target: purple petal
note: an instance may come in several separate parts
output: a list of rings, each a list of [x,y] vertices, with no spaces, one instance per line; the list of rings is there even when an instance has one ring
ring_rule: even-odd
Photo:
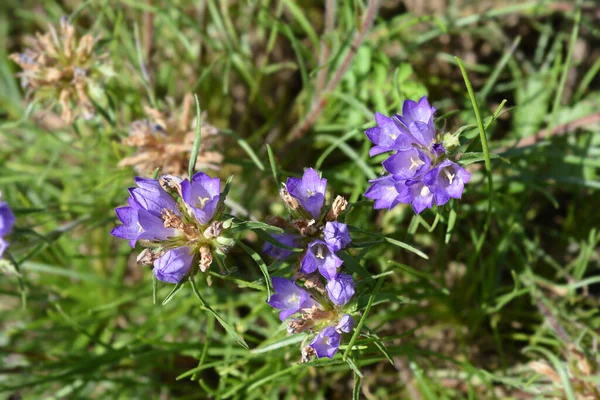
[[[9,234],[12,230],[16,219],[9,205],[5,202],[0,202],[0,237]]]
[[[392,174],[396,180],[403,180],[415,177],[420,175],[430,168],[431,164],[431,158],[425,153],[416,149],[412,149],[404,151],[399,151],[395,154],[391,155],[383,164],[386,170]]]
[[[341,334],[339,334],[333,326],[329,326],[319,333],[313,340],[310,345],[315,351],[318,358],[326,357],[331,358],[335,355],[339,348],[341,340]]]
[[[290,195],[299,201],[300,205],[316,220],[320,217],[322,207],[324,203],[327,183],[326,179],[320,177],[316,170],[309,168],[304,173],[302,178],[288,178],[286,185],[286,187]]]
[[[174,284],[179,283],[190,270],[194,257],[190,253],[191,249],[188,247],[180,247],[169,251],[168,251],[155,261],[154,262],[154,272],[158,280]]]
[[[269,242],[266,242],[263,249],[263,253],[272,257],[276,259],[281,260],[286,258],[290,256],[293,252],[290,250],[279,247],[276,245]],[[300,236],[293,234],[284,233],[282,234],[274,234],[270,236],[281,243],[290,247],[297,247]]]
[[[397,205],[399,201],[398,200],[399,193],[396,186],[397,182],[390,174],[381,178],[369,181],[371,185],[364,195],[367,199],[375,200],[374,209],[390,209]]]
[[[344,248],[350,244],[351,240],[350,234],[347,225],[343,223],[337,222],[327,222],[325,226],[324,233],[324,240],[334,252],[336,252]]]
[[[1,236],[0,239],[0,259],[1,259],[3,254],[7,247],[8,247],[9,243],[5,241]]]
[[[196,218],[203,224],[207,224],[213,217],[220,199],[220,179],[211,177],[204,173],[198,172],[193,176],[192,181],[186,180],[181,181],[182,197],[185,203],[190,206]]]
[[[355,287],[354,282],[351,275],[345,274],[338,274],[335,278],[330,280],[327,284],[326,287],[329,297],[334,304],[341,306],[347,304],[355,293]]]
[[[429,188],[422,182],[417,182],[410,186],[410,191],[412,198],[412,202],[413,208],[416,214],[418,214],[426,208],[431,208],[433,204],[433,194]]]
[[[305,308],[310,308],[314,303],[308,292],[299,287],[291,280],[279,277],[274,277],[272,280],[272,284],[275,292],[267,302],[272,307],[282,310],[279,316],[282,321],[294,314]]]
[[[350,333],[352,330],[354,326],[354,319],[351,315],[347,314],[344,314],[336,326],[336,331],[341,332]]]

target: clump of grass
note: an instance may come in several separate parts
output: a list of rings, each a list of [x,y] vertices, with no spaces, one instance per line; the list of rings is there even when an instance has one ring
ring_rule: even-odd
[[[18,2],[9,0],[10,17],[1,13],[0,92],[0,190],[17,218],[1,263],[0,393],[27,398],[304,398],[431,399],[556,397],[569,399],[597,395],[598,288],[600,220],[595,199],[600,185],[597,157],[599,153],[597,6],[594,2],[530,2],[494,1],[490,8],[462,7],[460,1],[435,12],[393,1],[334,2],[183,2]],[[117,165],[130,152],[121,145],[132,122],[148,118],[143,108],[164,109],[161,99],[172,98],[177,105],[195,93],[220,139],[220,179],[235,176],[226,204],[228,216],[243,224],[232,235],[237,242],[220,268],[208,269],[211,285],[186,286],[163,306],[152,301],[168,297],[173,285],[152,283],[151,276],[138,266],[130,247],[108,235],[116,224],[115,212],[137,172]],[[344,267],[360,281],[356,291],[357,327],[334,358],[300,363],[301,334],[291,336],[267,303],[270,275],[290,273],[296,260],[266,263],[261,255],[266,216],[286,213],[276,196],[283,178],[301,175],[306,165],[322,170],[331,192],[344,196],[350,205],[343,221],[351,227],[354,246],[344,254]],[[472,176],[461,199],[414,214],[409,205],[379,213],[363,195],[370,181],[383,173],[384,155],[369,158],[370,143],[363,130],[372,127],[375,112],[393,116],[405,101],[426,95],[435,107],[437,132],[457,136],[456,157]],[[68,110],[31,100],[16,76],[24,70],[7,55],[26,51],[25,37],[57,25],[66,14],[74,37],[101,34],[96,54],[113,69],[112,79],[99,81],[102,96],[79,108],[72,77],[60,82],[74,90]],[[138,171],[148,178],[163,161]],[[48,98],[60,103],[60,90]]]

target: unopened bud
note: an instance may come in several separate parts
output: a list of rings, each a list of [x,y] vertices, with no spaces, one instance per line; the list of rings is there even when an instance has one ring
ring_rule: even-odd
[[[445,149],[449,149],[460,146],[459,136],[460,135],[456,134],[447,133],[443,135],[443,139],[442,143]]]
[[[341,196],[337,196],[334,201],[331,208],[325,217],[326,221],[333,221],[337,220],[338,216],[345,210],[348,204],[347,200],[343,197]]]

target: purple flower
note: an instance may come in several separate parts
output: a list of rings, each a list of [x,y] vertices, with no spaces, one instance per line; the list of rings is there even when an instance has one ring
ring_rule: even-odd
[[[377,209],[391,209],[399,203],[409,203],[411,199],[408,187],[402,182],[397,181],[390,175],[369,181],[371,185],[364,195],[366,197],[375,201],[374,208]]]
[[[190,270],[194,258],[189,247],[183,246],[168,251],[155,261],[154,262],[154,272],[158,280],[170,283],[179,283]]]
[[[352,316],[348,314],[344,314],[336,326],[336,331],[341,332],[350,333],[352,330],[354,326],[354,320]]]
[[[460,199],[464,190],[464,184],[470,180],[471,174],[457,164],[449,160],[445,160],[436,167],[430,171],[423,177],[423,181],[429,188],[433,195],[435,202],[438,206],[442,206],[448,202],[450,198]]]
[[[135,244],[138,239],[151,240],[163,240],[168,237],[177,235],[174,229],[165,228],[162,216],[163,210],[168,210],[179,215],[176,203],[170,195],[164,191],[157,180],[140,178],[136,178],[137,188],[133,188],[129,189],[130,195],[128,202],[129,206],[115,208],[115,211],[119,219],[123,224],[116,227],[111,231],[111,235],[121,238],[129,240],[131,247],[135,247]]]
[[[422,175],[430,169],[432,161],[429,155],[417,149],[410,149],[408,150],[399,151],[389,157],[383,163],[384,168],[393,175],[394,179],[398,181],[401,180],[410,179]]]
[[[186,179],[181,183],[182,197],[185,203],[190,207],[194,214],[201,224],[207,224],[214,216],[220,197],[220,178],[213,178],[202,172],[197,172],[190,181]]]
[[[324,203],[327,180],[324,178],[321,179],[318,173],[313,169],[309,168],[304,173],[302,178],[288,178],[286,185],[286,187],[290,195],[296,199],[300,204],[314,219],[318,219],[320,216],[322,207]]]
[[[431,146],[435,136],[435,126],[433,122],[433,116],[436,110],[435,108],[430,106],[425,95],[417,102],[406,100],[403,104],[402,115],[397,115],[395,116],[403,126],[407,129],[411,136],[415,139],[417,143],[427,148]]]
[[[370,140],[376,145],[370,149],[370,156],[374,156],[378,154],[394,150],[406,150],[411,148],[414,140],[408,132],[398,123],[392,119],[380,113],[376,113],[375,116],[377,126],[368,129],[364,132]]]
[[[307,292],[298,286],[291,280],[279,277],[274,277],[272,280],[273,288],[276,293],[266,302],[273,307],[282,310],[279,315],[281,321],[283,321],[293,314],[305,308],[310,308],[315,304],[308,292]]]
[[[333,358],[333,357],[339,349],[340,344],[341,340],[341,334],[336,331],[334,326],[327,327],[318,334],[311,343],[310,346],[316,351],[317,357],[321,358],[324,357]]]
[[[263,249],[263,253],[272,257],[276,259],[281,260],[286,258],[290,256],[293,252],[290,250],[279,247],[276,245],[269,242],[266,242]],[[298,243],[299,236],[294,234],[282,233],[284,234],[274,234],[270,236],[281,243],[290,247],[297,247]]]
[[[0,202],[0,259],[8,245],[8,244],[2,237],[8,234],[12,231],[13,226],[15,222],[15,217],[12,211],[9,206],[6,202]]]
[[[416,214],[418,214],[426,208],[431,208],[433,205],[433,195],[429,187],[425,185],[423,181],[411,181],[406,181],[406,185],[409,189],[410,197],[409,202],[412,203],[413,208]]]
[[[324,240],[334,253],[344,248],[350,244],[351,240],[350,234],[347,225],[343,223],[337,222],[327,222],[325,226],[324,233]]]
[[[315,240],[309,244],[307,251],[302,261],[300,270],[304,273],[309,274],[318,269],[321,274],[327,279],[330,280],[335,278],[337,274],[337,269],[341,266],[343,262],[328,246],[323,240]]]
[[[347,304],[355,293],[355,287],[354,282],[351,275],[339,273],[334,279],[329,280],[326,286],[327,294],[328,292],[329,297],[334,304],[341,306]]]

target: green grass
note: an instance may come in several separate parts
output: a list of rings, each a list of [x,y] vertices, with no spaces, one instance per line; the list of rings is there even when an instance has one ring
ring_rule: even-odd
[[[461,0],[431,12],[383,1],[371,26],[364,21],[376,1],[337,1],[332,29],[322,38],[326,9],[321,1],[242,1],[8,1],[0,7],[0,192],[18,216],[10,247],[0,265],[0,398],[48,399],[79,398],[124,399],[176,398],[181,399],[431,399],[578,398],[584,381],[589,387],[600,384],[598,367],[586,376],[576,362],[597,359],[600,332],[600,210],[600,113],[597,6],[594,1],[490,1],[489,9]],[[179,105],[187,92],[198,96],[192,112],[206,112],[201,119],[219,128],[222,168],[209,174],[232,179],[227,212],[250,222],[236,226],[236,244],[221,267],[211,266],[209,286],[202,275],[178,288],[152,280],[151,270],[135,265],[137,251],[108,234],[117,223],[114,208],[124,204],[136,172],[116,166],[132,149],[121,144],[131,122],[144,117],[144,106],[164,107],[170,97]],[[344,219],[351,227],[355,246],[341,255],[357,282],[357,330],[346,336],[336,357],[300,363],[303,335],[288,335],[276,312],[266,304],[272,276],[290,275],[294,262],[276,263],[261,253],[267,216],[285,214],[278,192],[285,179],[315,165],[328,180],[330,195],[343,195],[353,204]],[[459,152],[472,177],[461,199],[416,215],[408,205],[377,213],[363,196],[369,180],[381,175],[383,156],[369,158],[370,143],[362,132],[374,124],[374,111],[388,115],[401,111],[402,101],[426,95],[437,109],[437,128],[444,132],[461,131]],[[20,70],[7,56],[24,48],[24,37],[57,24],[63,14],[69,16],[79,34],[102,33],[99,52],[106,52],[113,74],[102,89],[96,118],[67,125],[54,123],[56,104],[31,104],[14,74]],[[528,364],[543,360],[559,377],[556,384]],[[294,134],[317,107],[319,113],[299,135]],[[328,45],[329,57],[319,66],[320,44]],[[316,87],[322,70],[326,74],[324,87]],[[363,34],[365,39],[357,49],[352,44]]]

